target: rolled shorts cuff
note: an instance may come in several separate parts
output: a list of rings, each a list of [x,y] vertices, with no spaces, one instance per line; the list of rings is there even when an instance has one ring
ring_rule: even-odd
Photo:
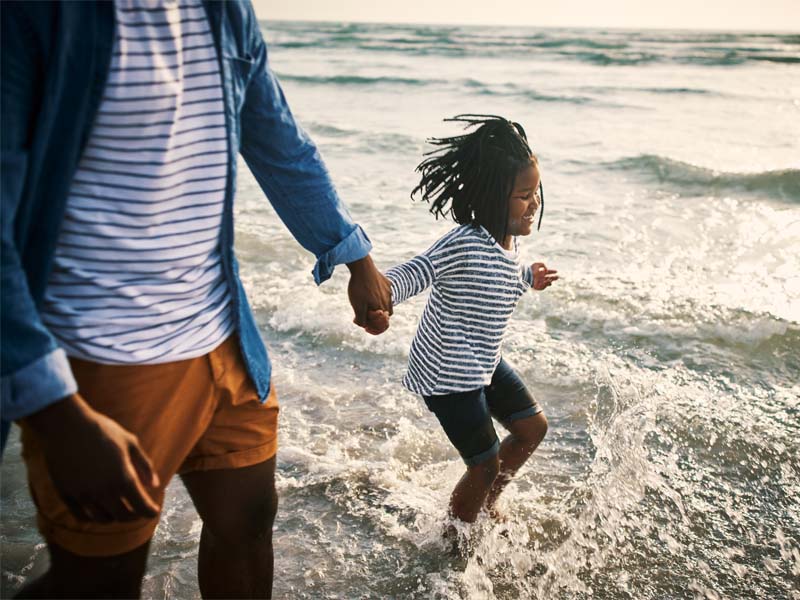
[[[465,464],[469,467],[475,466],[495,456],[499,453],[499,440],[495,440],[492,446],[487,450],[471,457],[461,457]]]
[[[87,557],[104,557],[120,555],[136,549],[148,542],[153,536],[159,522],[159,517],[130,523],[130,529],[121,530],[119,524],[110,525],[108,532],[98,531],[96,527],[93,531],[81,531],[68,528],[49,520],[40,513],[37,513],[37,526],[43,538],[48,542],[61,547],[76,555]]]
[[[258,447],[217,456],[204,456],[187,459],[179,471],[179,475],[191,472],[242,468],[259,464],[274,457],[277,452],[278,444],[277,436],[263,445]]]
[[[544,411],[541,406],[535,405],[514,413],[504,418],[502,422],[505,425],[509,424],[513,422],[527,417],[534,416]]]

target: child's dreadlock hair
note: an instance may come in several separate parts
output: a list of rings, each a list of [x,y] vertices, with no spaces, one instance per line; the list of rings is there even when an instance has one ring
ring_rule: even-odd
[[[525,131],[520,124],[495,115],[463,114],[444,120],[466,123],[465,129],[474,129],[462,135],[427,140],[436,146],[415,169],[422,174],[420,182],[411,194],[412,200],[418,192],[422,199],[431,204],[430,211],[437,217],[450,214],[458,224],[472,223],[484,226],[497,241],[502,243],[506,236],[508,220],[508,202],[518,172],[535,158],[527,142]],[[540,227],[544,201],[543,196],[539,222]]]

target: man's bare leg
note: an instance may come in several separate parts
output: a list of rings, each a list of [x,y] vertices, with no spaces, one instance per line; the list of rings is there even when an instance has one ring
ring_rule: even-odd
[[[274,481],[275,457],[256,465],[235,469],[224,469],[186,473],[182,478],[203,522],[198,560],[198,576],[202,598],[271,598],[273,571],[272,529],[277,507],[277,495]]]
[[[142,580],[146,566],[150,541],[141,546],[124,554],[107,557],[86,557],[76,555],[54,544],[48,544],[50,559],[50,567],[47,573],[34,581],[26,584],[17,594],[17,598],[139,598]]]

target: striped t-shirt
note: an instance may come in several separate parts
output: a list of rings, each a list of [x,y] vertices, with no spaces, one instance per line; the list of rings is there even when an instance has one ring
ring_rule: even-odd
[[[234,327],[229,292],[222,270],[219,241],[228,170],[228,150],[220,72],[216,48],[201,1],[116,0],[115,4],[116,28],[111,66],[102,102],[71,186],[41,317],[69,355],[108,364],[149,364],[195,357],[211,351],[232,333]]]
[[[409,353],[408,369],[403,379],[404,386],[411,391],[426,396],[472,390],[489,384],[501,356],[501,344],[507,325],[519,299],[532,284],[531,266],[520,266],[516,237],[513,251],[504,250],[482,226],[462,225],[452,230],[425,252],[402,264],[389,269],[386,274],[391,283],[393,304],[398,304],[428,288],[432,288]]]

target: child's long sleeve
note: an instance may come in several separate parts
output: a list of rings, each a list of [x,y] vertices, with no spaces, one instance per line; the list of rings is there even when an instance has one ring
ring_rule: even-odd
[[[435,277],[435,270],[433,264],[426,254],[417,256],[406,262],[391,268],[386,273],[386,277],[391,281],[392,303],[396,305],[422,292],[433,284]]]
[[[527,264],[526,265],[522,265],[521,270],[522,278],[529,286],[533,286],[534,281],[533,276],[531,265]]]
[[[447,274],[463,255],[458,244],[459,234],[464,230],[465,226],[461,226],[449,232],[432,245],[429,249],[406,262],[388,269],[385,276],[391,281],[393,305],[396,305],[422,292],[432,285],[439,278]]]

